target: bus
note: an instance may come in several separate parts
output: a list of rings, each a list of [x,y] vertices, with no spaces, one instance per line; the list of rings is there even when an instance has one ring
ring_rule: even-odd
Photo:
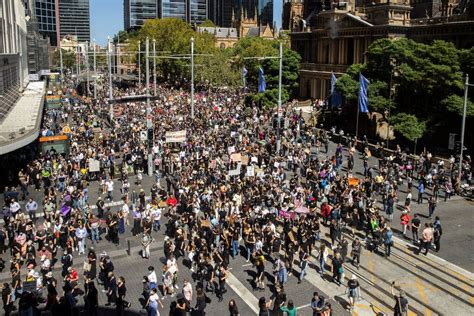
[[[69,153],[70,145],[69,140],[67,135],[55,135],[57,136],[52,136],[40,137],[39,140],[39,146],[40,152],[43,156],[49,149],[49,151],[53,150],[60,154],[64,154],[68,155]]]

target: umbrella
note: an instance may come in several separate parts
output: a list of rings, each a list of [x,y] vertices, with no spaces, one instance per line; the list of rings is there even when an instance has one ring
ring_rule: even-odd
[[[294,211],[294,212],[302,214],[305,214],[310,212],[308,208],[304,206],[301,206],[297,207]]]

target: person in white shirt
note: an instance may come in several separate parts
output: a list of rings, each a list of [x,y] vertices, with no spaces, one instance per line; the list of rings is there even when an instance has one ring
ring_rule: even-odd
[[[20,209],[21,208],[19,203],[17,201],[13,200],[12,200],[10,204],[10,211],[13,217],[15,217],[17,213]]]
[[[87,235],[87,229],[83,226],[85,225],[81,223],[79,227],[77,228],[76,229],[75,234],[78,241],[78,247],[79,251],[78,254],[85,254],[85,243]]]
[[[125,223],[125,225],[129,226],[129,217],[130,209],[125,199],[123,206],[122,207],[122,212],[124,217]]]
[[[162,209],[155,206],[153,206],[152,210],[153,224],[153,230],[156,231],[160,231],[161,225],[160,219],[161,220]]]
[[[107,197],[111,202],[113,198],[113,194],[114,184],[112,179],[110,179],[106,182],[107,190]]]
[[[155,270],[153,266],[149,266],[148,268],[148,272],[147,279],[148,277],[149,285],[150,289],[154,289],[157,288],[157,278]]]
[[[193,288],[190,282],[185,277],[182,292],[189,306],[191,305],[193,298]]]

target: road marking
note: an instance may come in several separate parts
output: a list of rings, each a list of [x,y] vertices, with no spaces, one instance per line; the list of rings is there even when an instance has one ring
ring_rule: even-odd
[[[312,306],[311,305],[311,303],[307,304],[297,307],[297,311],[298,310]]]
[[[368,264],[367,268],[370,273],[371,273],[370,280],[373,283],[377,282],[376,281],[374,274],[373,276],[374,268],[374,261],[372,256],[372,252],[369,251],[368,254]]]
[[[252,263],[250,263],[242,265],[242,267],[247,267],[252,266]]]
[[[258,300],[232,273],[229,273],[228,276],[227,283],[238,296],[241,297],[244,302],[257,314],[259,313]]]

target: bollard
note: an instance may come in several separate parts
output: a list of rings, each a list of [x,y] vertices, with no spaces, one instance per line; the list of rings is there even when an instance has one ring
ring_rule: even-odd
[[[131,255],[131,244],[130,240],[127,240],[127,252],[130,257]]]

